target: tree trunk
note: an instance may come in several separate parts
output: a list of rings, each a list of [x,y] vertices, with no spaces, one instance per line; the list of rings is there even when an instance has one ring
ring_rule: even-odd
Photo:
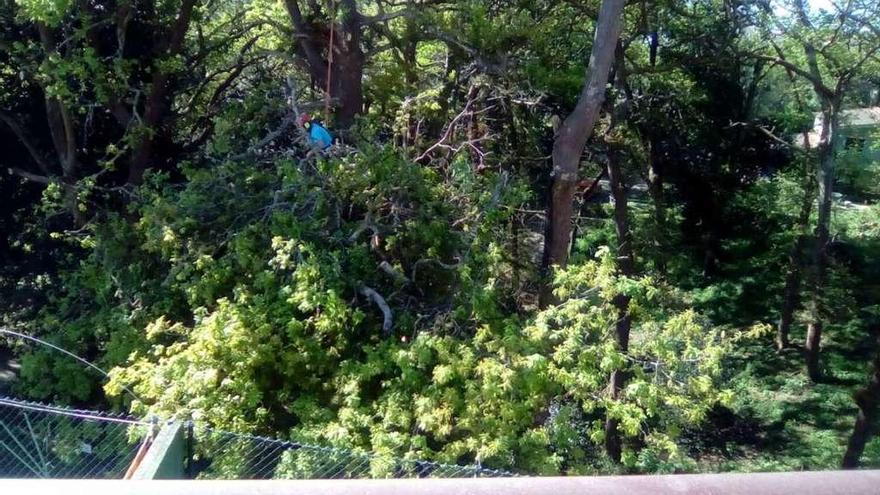
[[[614,302],[618,312],[618,318],[615,330],[615,337],[618,349],[622,353],[628,352],[628,346],[631,327],[631,320],[628,310],[630,297],[618,294]],[[620,463],[622,456],[622,441],[619,429],[619,420],[615,418],[606,418],[605,427],[605,447],[607,455],[615,463]],[[620,393],[624,386],[627,378],[627,371],[619,368],[611,373],[609,384],[609,391],[612,399],[616,400],[620,397]]]
[[[159,133],[167,132],[164,121],[170,109],[172,96],[172,79],[171,74],[161,70],[154,64],[150,90],[145,103],[143,122],[141,126],[144,134],[135,148],[129,167],[128,184],[140,185],[146,170],[153,165],[155,146]],[[173,57],[179,55],[182,51],[194,8],[199,0],[183,0],[177,17],[169,32],[165,33],[166,41],[160,41],[161,50],[159,50],[161,57]]]
[[[654,208],[654,225],[656,230],[653,244],[655,250],[654,257],[657,270],[661,275],[665,275],[667,270],[666,247],[666,209],[664,191],[664,179],[659,155],[657,138],[651,134],[648,140],[649,151],[648,156],[648,169],[647,173],[648,183],[648,191],[651,196]]]
[[[544,271],[554,265],[565,267],[568,261],[572,224],[573,199],[576,189],[580,159],[587,141],[591,135],[605,97],[605,88],[621,27],[621,20],[624,0],[603,0],[600,9],[585,83],[575,108],[563,122],[554,141],[552,156],[553,168],[549,202],[548,200],[543,266]],[[550,280],[545,280],[545,287],[542,293],[542,306],[550,302]]]
[[[848,444],[841,466],[846,469],[853,469],[859,467],[859,460],[864,450],[865,446],[872,434],[872,429],[876,418],[878,405],[880,401],[880,349],[875,356],[873,364],[873,374],[867,387],[855,394],[855,400],[859,409],[853,431]]]
[[[810,321],[808,326],[805,349],[807,371],[812,382],[818,382],[821,378],[819,358],[824,319],[826,312],[824,306],[824,292],[827,279],[828,259],[828,249],[832,200],[834,165],[834,154],[838,138],[839,110],[839,102],[835,101],[823,102],[822,127],[818,149],[819,155],[819,165],[817,171],[818,194],[819,198],[818,216],[813,256],[815,268],[815,277],[810,308]]]
[[[328,66],[330,50],[333,49],[333,59],[329,72],[331,80],[329,86],[330,92],[328,96],[337,102],[335,113],[335,127],[342,130],[348,129],[354,122],[356,116],[362,113],[364,105],[363,83],[362,82],[366,57],[361,46],[363,24],[364,20],[354,0],[342,0],[340,4],[344,21],[335,27],[333,47],[329,47],[330,40],[326,33],[316,29],[306,21],[299,4],[298,0],[285,0],[284,2],[297,36],[297,54],[314,81],[325,92],[327,88]],[[320,12],[312,12],[316,17]]]
[[[619,99],[612,108],[610,125],[605,137],[608,145],[608,155],[607,168],[613,205],[613,213],[617,242],[617,252],[616,263],[619,274],[623,276],[632,276],[635,271],[635,265],[631,234],[629,226],[627,193],[623,178],[622,165],[624,153],[621,141],[623,137],[619,129],[629,114],[629,97],[626,86],[625,52],[622,43],[617,43],[614,75],[615,85]],[[626,354],[628,350],[631,326],[631,317],[629,311],[630,297],[619,293],[613,301],[618,316],[615,326],[615,343],[619,352]],[[622,454],[622,440],[619,430],[619,419],[606,417],[605,428],[605,444],[606,452],[613,462],[620,463]],[[612,400],[618,400],[627,379],[627,368],[612,370],[609,381],[609,392]]]
[[[776,341],[777,351],[782,351],[790,345],[789,338],[791,325],[793,321],[793,315],[798,303],[798,294],[800,290],[801,276],[801,252],[805,242],[803,238],[799,237],[792,248],[789,257],[789,266],[786,274],[781,313],[777,328],[777,332]]]
[[[46,116],[49,131],[61,170],[62,176],[61,182],[63,191],[63,200],[66,208],[77,226],[82,226],[86,222],[83,213],[79,208],[77,183],[79,170],[79,163],[76,150],[76,133],[74,119],[68,107],[59,98],[47,96],[44,88]],[[37,26],[42,46],[47,56],[56,52],[56,45],[52,31],[46,24],[39,22]]]
[[[617,257],[618,271],[625,276],[631,276],[634,272],[634,261],[631,237],[629,228],[626,191],[622,182],[620,160],[621,162],[620,150],[612,149],[609,154],[608,167],[609,182],[614,202],[614,217],[616,234],[618,242]],[[620,293],[614,300],[614,304],[617,309],[618,317],[615,328],[615,339],[619,352],[627,354],[631,327],[631,318],[628,310],[630,298]],[[605,446],[608,456],[616,463],[620,463],[622,452],[622,440],[618,430],[619,420],[607,417],[605,425]],[[626,370],[622,369],[612,371],[609,382],[609,391],[612,399],[618,399],[627,379]]]
[[[347,130],[354,124],[355,118],[363,112],[364,102],[362,79],[364,67],[363,53],[348,53],[344,57],[340,56],[334,63],[337,68],[333,71],[336,79],[332,86],[330,97],[339,103],[335,113],[335,128],[342,130]]]
[[[809,176],[809,170],[805,163],[804,180],[804,193],[798,217],[798,236],[789,253],[789,266],[786,274],[782,306],[776,337],[777,350],[781,351],[789,346],[789,338],[794,312],[798,305],[802,277],[803,263],[803,253],[809,238],[808,231],[814,196],[815,192],[812,186],[813,182]]]
[[[362,19],[353,0],[343,0],[342,4],[346,11],[345,20],[342,24],[342,31],[335,44],[334,61],[331,73],[335,80],[331,85],[331,98],[335,98],[340,103],[335,113],[335,122],[337,129],[348,130],[354,123],[356,116],[362,113],[364,104],[363,89],[363,75],[366,58],[361,46]]]

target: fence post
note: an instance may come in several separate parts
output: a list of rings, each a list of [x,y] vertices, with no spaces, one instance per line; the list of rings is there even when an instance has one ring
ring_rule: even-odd
[[[169,421],[160,429],[131,479],[138,480],[163,479],[185,479],[185,461],[187,450],[184,425],[178,421]]]
[[[185,453],[185,479],[195,479],[194,453],[195,441],[195,434],[193,421],[190,416],[184,423]]]

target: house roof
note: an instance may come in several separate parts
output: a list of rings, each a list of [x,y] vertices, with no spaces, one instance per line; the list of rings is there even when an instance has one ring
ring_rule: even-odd
[[[880,128],[880,107],[869,107],[844,110],[840,111],[840,125],[842,134],[848,135],[847,130],[855,131],[857,129],[862,129],[874,127]],[[819,140],[821,131],[821,113],[816,113],[815,116],[813,129],[806,133],[799,133],[794,137],[794,146],[804,148],[804,138],[806,137],[811,147],[815,147]],[[855,135],[860,134],[856,131]]]
[[[869,107],[867,108],[859,108],[844,110],[840,111],[840,122],[842,128],[852,127],[880,126],[880,107]],[[821,113],[816,113],[814,121],[814,132],[818,133],[821,127]]]

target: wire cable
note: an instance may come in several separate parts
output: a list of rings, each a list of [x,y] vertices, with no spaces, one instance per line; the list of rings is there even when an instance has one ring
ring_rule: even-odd
[[[46,346],[64,354],[93,369],[101,373],[104,377],[109,378],[109,373],[101,368],[71,352],[36,337],[13,331],[0,328],[0,334],[5,334],[13,336]],[[141,402],[143,402],[139,396],[138,396],[128,388],[122,385],[119,386],[135,399]]]

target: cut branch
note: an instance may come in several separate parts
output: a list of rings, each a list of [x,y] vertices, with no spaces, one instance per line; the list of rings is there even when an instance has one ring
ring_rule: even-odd
[[[378,306],[383,315],[383,335],[386,336],[390,335],[393,325],[393,318],[391,309],[383,297],[373,289],[367,286],[362,285],[359,290],[360,293],[369,299]]]
[[[55,178],[48,176],[44,176],[36,174],[31,173],[19,168],[15,167],[8,167],[7,169],[9,174],[19,176],[29,181],[48,185],[52,183],[59,182]]]

